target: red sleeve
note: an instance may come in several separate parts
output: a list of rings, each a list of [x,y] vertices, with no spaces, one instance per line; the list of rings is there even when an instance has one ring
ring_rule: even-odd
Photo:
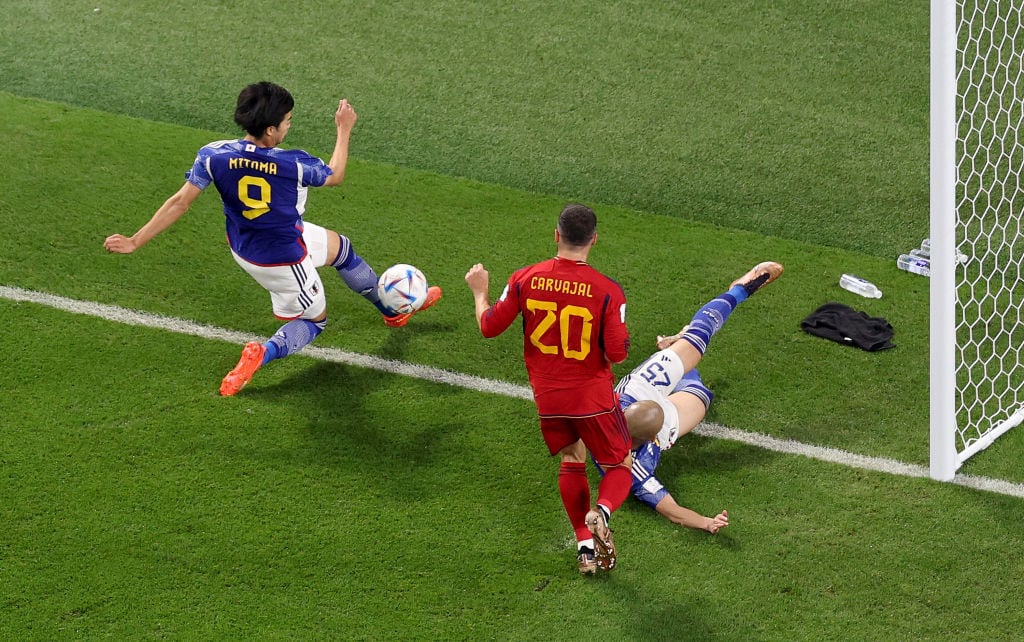
[[[612,363],[620,363],[627,358],[630,345],[630,339],[625,319],[626,313],[626,300],[621,288],[615,287],[609,291],[609,300],[605,311],[603,339],[606,358]]]
[[[482,333],[485,338],[491,338],[497,336],[506,330],[520,313],[518,285],[514,282],[515,274],[510,279],[498,300],[483,314],[480,324]]]

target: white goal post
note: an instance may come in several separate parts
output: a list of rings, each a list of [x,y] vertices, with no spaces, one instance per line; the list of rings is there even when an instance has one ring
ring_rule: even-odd
[[[936,479],[950,481],[964,462],[1024,419],[1024,369],[1021,362],[1024,344],[1024,97],[1024,0],[931,0],[930,196],[931,279],[930,294],[930,476]],[[958,251],[969,258],[961,262],[955,258]]]

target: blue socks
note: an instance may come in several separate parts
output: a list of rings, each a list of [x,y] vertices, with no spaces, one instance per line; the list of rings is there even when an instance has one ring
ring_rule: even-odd
[[[299,351],[311,342],[322,332],[326,325],[326,320],[315,322],[302,319],[298,319],[287,322],[263,345],[267,348],[262,363],[264,365],[271,361]]]
[[[732,287],[726,294],[731,295],[735,300],[737,305],[743,302],[750,296],[746,289],[743,285],[739,284]]]
[[[695,396],[702,401],[706,410],[714,399],[714,393],[704,385],[698,370],[695,368],[686,372],[678,384],[673,388],[671,392],[686,392]]]
[[[711,337],[720,330],[737,305],[747,299],[749,295],[745,288],[741,285],[735,285],[727,292],[720,295],[700,308],[694,316],[682,337],[692,345],[703,355],[707,349]]]
[[[337,258],[331,265],[336,268],[339,275],[349,288],[369,301],[384,315],[392,314],[384,308],[380,302],[377,291],[378,276],[370,265],[360,256],[353,251],[350,240],[345,236],[339,234],[341,244]]]

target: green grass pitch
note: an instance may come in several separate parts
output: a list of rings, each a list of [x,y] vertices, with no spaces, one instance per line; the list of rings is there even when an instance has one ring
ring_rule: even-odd
[[[277,328],[264,295],[226,253],[217,196],[207,193],[176,226],[132,257],[106,255],[101,240],[112,232],[133,232],[179,184],[199,145],[234,133],[229,108],[240,85],[266,77],[291,87],[300,105],[289,143],[328,153],[332,102],[345,95],[359,110],[349,174],[342,188],[311,193],[309,219],[345,231],[374,266],[411,261],[446,290],[441,304],[400,331],[386,329],[372,310],[325,272],[331,321],[317,345],[525,385],[517,335],[480,340],[462,274],[481,260],[499,281],[520,265],[550,256],[554,215],[566,200],[585,200],[599,212],[601,237],[591,259],[626,288],[635,347],[620,376],[646,356],[656,334],[676,330],[699,305],[760,259],[784,262],[785,276],[741,306],[711,346],[701,372],[717,396],[708,419],[724,426],[919,465],[927,465],[928,281],[896,270],[892,258],[927,233],[927,12],[876,2],[829,6],[692,3],[684,7],[585,3],[490,5],[465,2],[295,6],[266,38],[245,26],[229,3],[138,2],[123,6],[12,0],[0,33],[6,161],[0,164],[0,284],[266,336]],[[1023,623],[1020,498],[880,473],[690,434],[666,455],[658,475],[682,503],[706,514],[727,508],[733,524],[716,538],[674,527],[645,507],[629,501],[615,517],[621,567],[601,578],[577,578],[569,530],[530,402],[298,355],[269,366],[236,398],[219,398],[216,385],[237,358],[240,345],[0,299],[5,329],[0,358],[0,639],[733,640],[1011,639]],[[831,299],[890,319],[897,349],[871,355],[802,334],[799,319]],[[969,473],[1020,483],[1024,433],[1011,432],[965,466]],[[882,300],[859,299],[837,287],[842,272],[855,272],[881,285]],[[257,0],[246,11],[281,12],[280,6]]]

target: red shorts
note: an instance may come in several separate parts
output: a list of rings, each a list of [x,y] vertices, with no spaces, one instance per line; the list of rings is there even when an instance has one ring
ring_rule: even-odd
[[[541,416],[540,423],[542,434],[549,451],[553,455],[580,439],[596,462],[605,467],[619,465],[631,451],[631,440],[626,422],[621,409],[616,405],[609,411],[591,416],[583,417]]]

